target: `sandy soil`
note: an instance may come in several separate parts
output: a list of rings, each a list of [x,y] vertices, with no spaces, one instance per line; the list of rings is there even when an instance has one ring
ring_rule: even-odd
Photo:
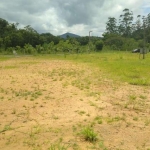
[[[150,150],[150,88],[147,86],[133,86],[126,83],[120,83],[106,78],[104,73],[99,68],[92,68],[83,64],[79,64],[67,61],[57,60],[47,60],[28,57],[20,57],[9,60],[0,62],[0,150],[46,150],[55,145],[62,145],[70,150],[88,150],[93,149],[102,150],[106,149],[111,150]],[[93,143],[84,140],[84,138],[80,133],[85,126],[90,126],[98,135],[98,140]]]

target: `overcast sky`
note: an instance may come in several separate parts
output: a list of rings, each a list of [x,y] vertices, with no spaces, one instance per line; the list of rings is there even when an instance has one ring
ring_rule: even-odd
[[[135,17],[140,14],[141,15],[147,15],[150,11],[150,0],[0,0],[0,17],[8,21],[8,22],[19,23],[19,27],[23,28],[28,25],[31,25],[34,29],[40,33],[50,32],[54,35],[59,35],[64,33],[69,32],[83,36],[89,35],[89,31],[93,31],[91,35],[100,36],[105,31],[106,23],[109,17],[114,17],[117,19],[122,13],[123,9],[127,8],[132,11]]]

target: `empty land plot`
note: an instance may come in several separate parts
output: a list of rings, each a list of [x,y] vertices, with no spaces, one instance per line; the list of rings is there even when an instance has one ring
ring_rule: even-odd
[[[99,149],[106,149],[110,150],[125,149],[131,150],[142,149],[150,150],[150,117],[150,90],[149,86],[138,86],[125,83],[116,82],[116,80],[109,79],[99,68],[86,65],[88,64],[77,63],[65,60],[55,60],[41,59],[34,57],[19,57],[6,60],[0,62],[0,149],[7,150],[19,149],[24,150],[28,149],[35,150],[45,150],[66,149],[70,150]],[[89,127],[93,132],[88,133],[86,132]]]

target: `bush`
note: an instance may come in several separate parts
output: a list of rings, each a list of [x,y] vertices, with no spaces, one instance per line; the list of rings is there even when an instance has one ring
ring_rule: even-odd
[[[123,38],[120,36],[111,36],[113,37],[109,37],[106,41],[105,39],[105,45],[108,46],[109,46],[115,50],[121,50],[124,43],[124,38]]]
[[[35,54],[36,53],[36,49],[31,45],[29,44],[25,44],[24,49],[25,49],[25,53],[28,54]]]
[[[101,41],[97,41],[95,44],[96,49],[97,51],[101,51],[103,48],[103,42]]]

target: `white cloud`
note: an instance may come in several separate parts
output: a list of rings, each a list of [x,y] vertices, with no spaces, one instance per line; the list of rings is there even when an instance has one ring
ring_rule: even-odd
[[[70,32],[81,35],[88,35],[88,33],[91,29],[93,35],[101,35],[105,31],[105,27],[108,17],[114,17],[117,19],[122,13],[123,9],[128,8],[133,12],[135,18],[138,15],[147,15],[150,10],[150,1],[148,0],[140,1],[142,0],[91,0],[41,0],[32,1],[30,0],[15,0],[11,1],[9,0],[5,0],[0,3],[0,11],[1,17],[9,22],[19,22],[21,27],[28,25],[30,25],[36,30],[41,33],[42,32],[49,32],[55,35],[58,35],[66,32]]]

